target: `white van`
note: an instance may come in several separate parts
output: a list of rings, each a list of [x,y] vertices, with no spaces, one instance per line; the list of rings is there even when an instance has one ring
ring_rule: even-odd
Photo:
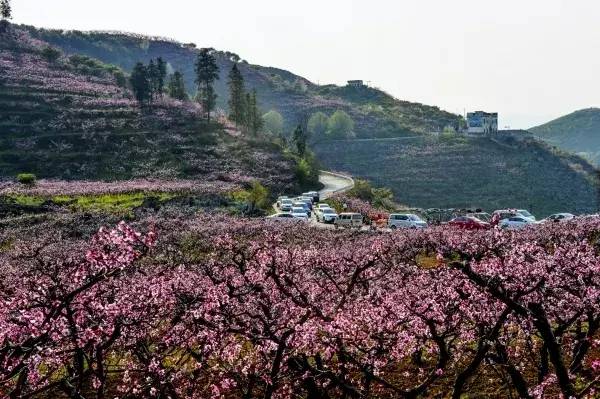
[[[423,228],[427,227],[427,223],[418,216],[414,214],[390,214],[388,221],[388,227],[393,229],[400,228],[410,228],[414,229],[419,228]]]
[[[362,226],[363,222],[363,218],[362,214],[358,213],[341,213],[337,219],[335,219],[334,224],[341,227],[358,227]]]

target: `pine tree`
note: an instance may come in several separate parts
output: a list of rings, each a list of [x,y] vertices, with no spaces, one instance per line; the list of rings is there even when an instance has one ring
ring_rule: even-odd
[[[140,105],[140,107],[144,107],[145,104],[151,100],[151,93],[150,80],[148,74],[148,69],[143,63],[139,62],[135,65],[130,77],[130,82],[136,99]]]
[[[252,117],[253,117],[252,105],[252,101],[251,94],[249,93],[245,93],[243,97],[244,110],[243,117],[243,125],[245,129],[246,132],[251,132],[253,123]]]
[[[150,81],[150,102],[154,102],[154,97],[158,90],[159,76],[159,72],[158,68],[153,59],[151,59],[147,68],[149,81]]]
[[[251,130],[254,135],[257,135],[260,130],[262,129],[263,125],[263,120],[260,111],[258,107],[257,98],[257,93],[255,88],[252,92],[251,101],[251,111],[252,115],[251,120],[252,118]]]
[[[159,57],[157,60],[157,80],[158,78],[157,87],[158,93],[162,98],[164,90],[165,82],[165,81],[167,74],[167,66],[166,62],[161,58],[163,57]]]
[[[294,132],[293,131],[292,141],[296,147],[297,152],[300,157],[304,157],[306,150],[307,137],[304,132],[301,126],[302,125],[298,125]]]
[[[187,100],[188,96],[185,87],[184,79],[182,73],[177,70],[170,78],[167,89],[169,96],[175,99],[182,100]]]
[[[10,3],[10,0],[0,0],[0,17],[5,20],[11,19],[12,17],[12,11]]]
[[[196,81],[198,88],[197,100],[201,103],[207,116],[207,122],[210,123],[210,112],[215,108],[217,95],[214,91],[213,84],[216,79],[219,79],[219,69],[212,49],[204,48],[200,50],[195,67],[196,77]]]
[[[230,119],[239,126],[245,124],[247,109],[245,102],[244,78],[238,68],[235,62],[228,76],[229,93],[230,97],[228,102],[230,114]]]

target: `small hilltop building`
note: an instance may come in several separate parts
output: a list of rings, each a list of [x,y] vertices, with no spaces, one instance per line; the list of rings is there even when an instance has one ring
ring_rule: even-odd
[[[482,111],[476,111],[467,113],[467,133],[472,134],[493,134],[498,132],[498,113],[490,113]]]
[[[351,80],[347,81],[347,86],[351,87],[360,88],[364,86],[364,84],[363,80]]]

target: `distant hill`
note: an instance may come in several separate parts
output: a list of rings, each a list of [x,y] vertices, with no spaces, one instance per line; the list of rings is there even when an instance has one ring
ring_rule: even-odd
[[[600,110],[598,107],[579,110],[539,126],[529,129],[533,133],[544,140],[565,150],[576,153],[588,159],[595,164],[600,166]]]
[[[388,187],[392,189],[398,202],[412,206],[426,208],[436,207],[445,208],[475,208],[480,207],[489,211],[504,208],[525,208],[542,217],[555,212],[589,213],[597,211],[598,202],[596,173],[592,166],[579,157],[556,152],[542,143],[531,139],[472,137],[443,135],[439,137],[424,137],[420,138],[336,141],[321,144],[315,148],[325,166],[332,170],[347,172],[372,181],[375,185]]]
[[[322,111],[330,114],[339,109],[348,112],[356,122],[356,133],[358,137],[388,137],[412,135],[422,132],[440,131],[448,125],[454,126],[460,123],[461,117],[432,106],[398,100],[380,90],[364,87],[359,88],[341,87],[331,85],[319,86],[300,76],[281,69],[250,64],[243,60],[239,66],[245,78],[247,87],[257,89],[262,111],[275,109],[285,117],[287,131],[291,131],[296,124],[306,120],[313,112]],[[69,54],[83,54],[120,67],[129,72],[137,61],[147,62],[152,58],[163,57],[172,69],[184,72],[189,93],[195,93],[194,66],[198,51],[194,44],[184,44],[169,39],[148,37],[140,35],[119,33],[49,30],[23,26],[34,37],[45,41]],[[225,51],[217,52],[218,63],[221,70],[221,78],[216,84],[219,106],[226,108],[227,95],[226,77],[234,61],[241,60],[238,55]]]
[[[244,181],[256,178],[274,187],[285,189],[295,185],[295,163],[284,156],[279,148],[272,144],[229,135],[217,124],[207,125],[202,120],[198,104],[181,102],[165,98],[156,102],[152,113],[142,114],[129,89],[124,85],[122,73],[118,68],[81,55],[62,56],[47,51],[48,44],[30,36],[25,32],[13,29],[10,34],[0,37],[0,147],[0,178],[13,178],[20,172],[31,172],[42,178],[105,180],[120,180],[138,178],[200,178],[205,180]]]

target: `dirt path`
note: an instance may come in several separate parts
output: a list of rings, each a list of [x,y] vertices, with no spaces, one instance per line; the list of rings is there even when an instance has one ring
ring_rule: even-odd
[[[339,192],[343,192],[351,189],[354,185],[354,181],[351,177],[336,173],[324,171],[320,171],[319,180],[325,187],[319,192],[321,198],[327,198],[332,195]]]

